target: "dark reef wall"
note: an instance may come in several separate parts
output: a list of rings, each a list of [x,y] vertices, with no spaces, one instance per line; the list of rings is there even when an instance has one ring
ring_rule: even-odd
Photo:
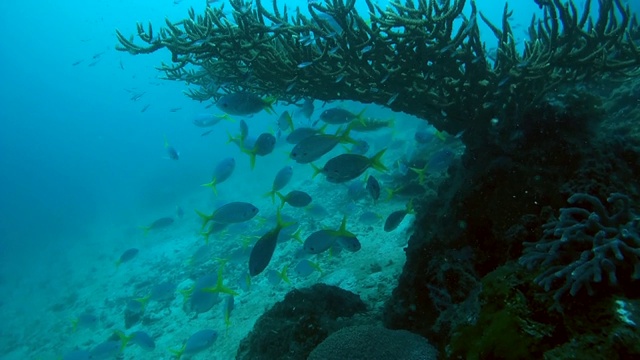
[[[490,329],[486,305],[493,297],[484,277],[502,267],[509,266],[509,272],[523,272],[522,268],[513,262],[522,254],[522,241],[537,241],[541,235],[540,228],[557,209],[566,205],[566,198],[579,191],[605,199],[613,192],[622,192],[638,200],[638,181],[640,173],[639,143],[627,133],[611,127],[598,97],[574,90],[550,96],[539,106],[530,110],[515,127],[505,129],[498,124],[481,138],[466,133],[468,147],[461,161],[449,168],[450,178],[439,189],[437,199],[422,206],[416,229],[406,249],[407,261],[397,287],[386,305],[384,317],[386,326],[396,329],[402,328],[419,333],[433,340],[444,350],[451,342],[452,336],[471,323]],[[527,283],[517,321],[509,317],[510,312],[499,313],[500,309],[491,310],[511,324],[495,328],[501,331],[519,331],[516,325],[529,314],[538,313],[527,308],[535,304],[544,304],[543,309],[548,312],[545,291],[529,283],[532,279],[523,274],[521,283]],[[536,350],[539,355],[558,344],[540,345],[547,337],[541,335]],[[561,322],[562,316],[556,315],[536,322]],[[548,334],[566,331],[546,324],[552,327]],[[465,316],[450,316],[452,311],[463,312]],[[500,357],[499,348],[491,355]],[[562,339],[569,339],[572,334],[565,334]],[[543,297],[534,302],[533,295]]]

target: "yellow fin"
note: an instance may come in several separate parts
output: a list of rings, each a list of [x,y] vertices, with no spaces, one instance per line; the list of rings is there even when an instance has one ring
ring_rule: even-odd
[[[151,294],[150,294],[146,296],[141,298],[135,298],[132,300],[139,302],[142,306],[143,312],[144,310],[148,304],[151,297]]]
[[[409,167],[409,169],[416,173],[418,176],[418,183],[421,185],[425,185],[426,179],[427,165],[425,165],[425,167],[421,169],[417,168]]]
[[[242,140],[241,135],[239,135],[236,137],[232,136],[227,130],[227,134],[228,138],[227,143],[233,143],[237,145],[237,146],[241,148],[243,139]]]
[[[227,260],[224,260],[220,266],[219,267],[218,272],[217,283],[215,287],[213,287],[203,288],[202,291],[206,292],[219,293],[223,293],[228,294],[234,296],[238,295],[238,293],[232,289],[225,286],[223,280],[223,272],[224,264],[225,264]]]
[[[389,188],[385,188],[385,190],[387,193],[387,195],[386,200],[390,200],[401,188],[402,187],[400,187],[393,189]]]
[[[288,266],[289,265],[285,264],[280,272],[279,270],[278,273],[279,276],[285,283],[290,284],[291,284],[291,282],[289,278],[287,273],[288,271]]]
[[[173,349],[169,349],[169,350],[176,358],[176,360],[179,360],[184,352],[186,348],[186,342],[181,348],[177,350]]]
[[[294,240],[302,244],[304,244],[304,241],[301,236],[302,231],[302,227],[299,227],[291,236]]]
[[[342,144],[347,143],[352,144],[356,144],[359,142],[358,141],[350,137],[351,127],[347,126],[346,130],[341,134],[339,135],[336,134],[338,141]]]
[[[413,205],[413,199],[412,199],[407,203],[406,208],[407,215],[408,214],[416,214]]]
[[[323,169],[316,166],[315,164],[311,163],[310,164],[314,170],[314,174],[312,175],[312,179],[316,177],[318,174],[322,173],[322,171]]]
[[[211,182],[200,185],[203,187],[208,187],[212,188],[213,191],[216,196],[218,196],[217,187],[216,189],[217,182],[217,178],[213,178]]]
[[[264,196],[262,197],[271,197],[272,201],[272,203],[275,203],[275,196],[276,192],[275,190],[271,190],[262,195]]]
[[[200,231],[203,232],[204,229],[208,223],[210,221],[214,218],[213,217],[212,215],[207,215],[203,213],[196,209],[195,211],[199,217],[203,220],[203,223]]]
[[[287,199],[286,196],[282,195],[280,192],[276,192],[276,196],[277,194],[281,201],[281,204],[279,208],[280,209],[282,209],[285,205],[287,203]]]
[[[385,172],[389,169],[382,163],[381,159],[387,149],[385,148],[370,158],[370,167],[381,172]]]
[[[222,118],[224,120],[229,121],[233,123],[235,122],[235,119],[228,114],[224,113],[219,115],[215,114],[214,115],[215,117]]]
[[[188,302],[192,295],[195,289],[195,286],[192,285],[190,288],[184,289],[179,290],[183,297],[184,303]]]
[[[284,221],[281,215],[280,209],[278,209],[276,215],[277,223],[276,227],[280,229],[282,229],[291,226],[295,224],[294,222],[284,222]]]
[[[230,312],[229,310],[225,308],[224,315],[224,321],[226,328],[226,332],[228,332],[228,330],[231,325],[230,316]]]
[[[309,261],[310,266],[320,273],[321,273],[322,275],[323,271],[320,267],[319,263],[315,262]]]
[[[252,280],[250,274],[247,273],[245,276],[245,283],[247,287],[247,290],[250,290],[252,284]]]
[[[257,154],[256,156],[255,146],[253,149],[247,149],[243,147],[240,148],[241,152],[242,152],[249,155],[250,159],[250,166],[251,170],[253,170],[255,166],[256,158]]]
[[[144,235],[147,236],[150,230],[152,229],[151,226],[139,226],[140,229],[144,231]]]
[[[273,97],[268,97],[264,99],[263,100],[264,106],[264,110],[270,115],[275,113],[274,108],[273,110],[273,105],[277,100],[277,98]]]
[[[128,335],[128,336],[122,331],[118,330],[114,330],[114,334],[120,338],[121,342],[120,352],[122,352],[126,347],[130,340],[133,339],[134,335]]]

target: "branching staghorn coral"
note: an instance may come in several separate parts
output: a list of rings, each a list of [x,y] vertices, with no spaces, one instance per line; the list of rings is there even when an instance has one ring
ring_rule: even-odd
[[[355,11],[355,0],[327,0],[326,4],[308,3],[309,16],[302,15],[298,7],[292,15],[286,6],[281,9],[275,0],[270,11],[258,0],[254,4],[240,0],[230,0],[231,12],[227,13],[223,7],[207,7],[204,14],[198,15],[191,8],[188,18],[174,23],[167,20],[165,27],[155,33],[150,23],[147,29],[138,23],[138,36],[146,45],[140,46],[117,30],[118,49],[133,54],[146,54],[165,48],[171,52],[172,64],[162,64],[160,68],[167,79],[183,81],[198,86],[186,94],[199,101],[216,100],[225,92],[246,91],[273,96],[284,102],[295,102],[304,97],[326,100],[347,99],[379,104],[427,119],[439,129],[453,134],[471,128],[477,131],[467,133],[483,136],[494,118],[502,119],[502,126],[515,127],[525,112],[558,85],[606,76],[627,76],[640,74],[640,48],[635,41],[639,33],[637,20],[619,0],[598,0],[599,14],[594,20],[589,15],[592,1],[588,0],[581,12],[572,2],[563,3],[559,0],[538,0],[544,14],[542,19],[532,19],[524,49],[519,51],[509,22],[512,12],[505,5],[501,25],[492,24],[478,11],[474,0],[470,0],[471,10],[469,14],[462,13],[467,0],[446,1],[442,4],[435,0],[407,0],[403,3],[393,1],[384,9],[370,0],[365,0],[370,13],[363,15]],[[499,41],[495,59],[490,58],[479,34],[478,16],[488,25]]]

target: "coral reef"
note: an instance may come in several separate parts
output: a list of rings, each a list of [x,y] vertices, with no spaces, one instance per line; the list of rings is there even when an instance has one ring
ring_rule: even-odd
[[[551,348],[553,343],[562,343],[565,338],[553,323],[558,321],[559,315],[552,319],[542,311],[543,307],[538,307],[536,312],[536,301],[532,294],[529,284],[528,274],[518,271],[517,266],[512,263],[501,267],[486,275],[482,280],[482,291],[480,299],[482,306],[479,312],[477,322],[470,324],[463,324],[455,329],[453,337],[447,350],[450,358],[479,359],[493,358],[498,359],[540,359],[543,352]]]
[[[447,358],[482,359],[551,359],[555,360],[574,359],[631,359],[640,357],[640,330],[636,323],[640,318],[640,300],[624,300],[613,297],[592,297],[586,302],[574,302],[562,313],[548,310],[548,306],[552,301],[547,294],[538,291],[539,287],[532,282],[534,275],[513,261],[497,268],[482,279],[481,309],[478,315],[478,321],[473,324],[463,324],[455,329],[453,337],[446,349]]]
[[[427,119],[437,128],[453,134],[466,130],[462,139],[467,143],[483,142],[490,128],[509,129],[517,128],[525,113],[558,87],[604,76],[611,79],[637,74],[640,63],[640,49],[634,41],[639,32],[636,20],[620,0],[598,1],[598,17],[589,17],[592,1],[587,1],[581,12],[571,1],[566,5],[557,0],[540,2],[544,15],[542,19],[532,19],[523,51],[517,51],[515,37],[509,21],[512,12],[505,6],[500,26],[492,24],[478,11],[474,0],[470,1],[470,14],[463,13],[467,0],[457,0],[440,3],[434,0],[393,2],[385,9],[367,0],[368,18],[360,15],[355,8],[355,0],[331,0],[326,3],[308,2],[306,17],[298,8],[292,16],[286,6],[281,10],[274,0],[271,12],[258,0],[254,3],[232,0],[230,15],[222,7],[209,7],[199,16],[191,9],[187,19],[175,22],[166,21],[166,26],[155,33],[151,25],[138,24],[137,36],[148,45],[138,45],[118,31],[119,50],[135,54],[146,54],[165,48],[171,52],[173,65],[161,64],[166,79],[182,81],[199,87],[186,92],[191,98],[202,101],[219,98],[227,92],[247,91],[269,95],[290,103],[305,97],[326,100],[346,99],[379,104]],[[491,59],[483,46],[478,27],[478,17],[484,21],[499,41],[495,59]]]
[[[591,296],[594,292],[592,284],[601,282],[605,274],[610,286],[617,286],[619,282],[617,274],[623,273],[631,280],[640,280],[640,237],[638,231],[638,218],[631,210],[628,196],[618,193],[611,194],[607,201],[613,205],[618,205],[617,211],[611,214],[598,198],[578,192],[567,200],[573,207],[560,209],[560,216],[543,225],[544,233],[539,242],[526,242],[523,256],[519,260],[530,270],[540,268],[544,270],[534,281],[548,291],[560,280],[564,280],[564,284],[554,293],[555,304],[559,306],[561,296],[568,292],[574,297],[583,286]]]
[[[517,325],[532,319],[536,322],[558,327],[551,338],[543,337],[535,347],[540,354],[559,347],[570,347],[572,340],[586,344],[586,339],[601,341],[610,349],[614,340],[599,338],[611,336],[591,327],[571,325],[577,321],[590,321],[585,318],[593,308],[605,308],[607,316],[615,316],[610,308],[611,298],[618,290],[598,292],[599,296],[587,297],[585,291],[564,306],[564,313],[548,312],[554,302],[552,293],[544,292],[533,280],[536,275],[515,261],[522,255],[523,243],[534,243],[544,235],[542,227],[573,193],[586,192],[599,196],[617,191],[624,192],[632,199],[638,199],[639,152],[638,140],[609,126],[615,118],[604,116],[600,108],[581,105],[590,102],[591,94],[568,93],[548,97],[542,104],[533,108],[525,117],[547,124],[544,129],[553,129],[552,123],[559,121],[563,125],[542,134],[524,131],[518,141],[466,151],[460,162],[455,162],[449,170],[449,177],[438,189],[437,198],[421,205],[416,229],[407,247],[407,260],[397,287],[385,307],[384,319],[386,327],[414,331],[430,339],[443,353],[452,343],[450,333],[460,332],[463,328],[479,324],[475,331],[470,330],[464,339],[468,347],[456,353],[464,357],[474,352],[470,347],[477,346],[482,349],[483,337],[471,337],[494,325],[489,320],[501,310],[506,310],[514,301],[496,302],[487,285],[487,277],[499,268],[520,278],[518,284],[524,312],[502,311],[503,319]],[[471,267],[466,272],[482,279],[480,302],[494,304],[495,308],[468,306],[477,295],[472,289],[478,286],[468,282],[455,287],[459,294],[466,294],[467,299],[455,305],[462,319],[437,329],[444,316],[440,311],[442,302],[432,296],[455,281],[440,283],[434,282],[434,273],[428,270],[438,267]],[[450,249],[461,249],[471,246],[473,257],[461,258],[453,255]],[[631,280],[632,266],[617,266],[626,275],[617,274],[618,282]],[[493,281],[506,283],[507,288],[517,287],[508,281],[511,277],[493,277]],[[503,357],[507,349],[497,347],[492,350],[495,357]],[[637,297],[638,293],[625,285],[627,299]],[[591,321],[601,324],[608,319],[602,318]],[[590,129],[580,129],[581,124],[589,124]]]
[[[343,327],[356,324],[352,317],[356,314],[366,312],[366,306],[357,295],[345,290],[336,287],[323,284],[316,284],[309,288],[295,289],[288,293],[282,301],[277,303],[259,318],[250,334],[241,343],[235,359],[250,359],[254,360],[267,359],[305,359],[313,349],[333,332]]]
[[[332,334],[314,349],[309,356],[307,360],[340,360],[344,359],[357,360],[385,360],[389,359],[404,360],[434,360],[438,358],[436,349],[421,336],[402,330],[391,330],[381,327],[365,325],[347,327]]]

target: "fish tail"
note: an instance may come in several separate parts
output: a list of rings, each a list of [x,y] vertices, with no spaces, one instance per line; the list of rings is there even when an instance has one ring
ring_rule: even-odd
[[[339,142],[342,143],[356,144],[359,142],[358,141],[354,139],[349,135],[352,129],[350,124],[342,134],[338,136]]]
[[[312,175],[312,179],[316,177],[318,174],[322,173],[322,169],[320,168],[319,168],[312,163],[310,163],[310,164],[314,170],[314,174]]]
[[[278,209],[276,215],[277,227],[281,229],[294,225],[294,222],[285,222],[282,217],[281,214],[280,209]]]
[[[141,228],[144,232],[144,234],[146,237],[151,229],[151,226],[140,226],[140,230]]]
[[[229,327],[231,326],[230,315],[229,311],[227,310],[225,310],[224,315],[224,321],[226,328],[226,334],[228,334]]]
[[[319,263],[314,262],[310,261],[309,262],[309,266],[310,264],[312,268],[322,274],[323,271],[320,266]]]
[[[287,112],[286,119],[288,126],[289,124],[290,130],[290,131],[294,131],[295,130],[294,126],[293,119],[290,113]]]
[[[250,152],[249,154],[250,158],[250,168],[252,171],[255,167],[256,158],[256,154],[254,152]]]
[[[243,249],[247,249],[251,244],[253,240],[253,238],[249,236],[245,236],[241,238],[241,241]]]
[[[286,203],[286,197],[279,192],[275,192],[278,196],[281,201],[281,206],[280,204],[279,210],[281,210],[284,206]]]
[[[291,238],[300,243],[300,244],[304,244],[304,242],[301,236],[302,228],[303,227],[299,227],[291,236]]]
[[[407,214],[415,214],[415,211],[413,205],[413,199],[412,199],[407,203],[406,208],[406,210]]]
[[[344,215],[340,226],[339,230],[338,230],[341,234],[346,232],[346,229],[347,217],[348,216]]]
[[[245,276],[245,282],[247,289],[248,290],[249,290],[252,284],[251,276],[248,272]]]
[[[192,285],[190,288],[186,289],[181,289],[178,291],[182,294],[185,303],[189,301],[189,300],[193,294],[195,287]]]
[[[220,115],[213,115],[215,116],[231,122],[234,123],[235,121],[236,120],[228,114],[224,113]]]
[[[232,135],[227,131],[227,136],[228,138],[227,143],[234,143],[240,146],[239,143],[239,137],[235,137]]]
[[[250,166],[251,170],[253,170],[255,166],[256,156],[255,148],[253,149],[247,149],[243,147],[245,146],[240,146],[240,148],[241,152],[242,152],[249,155],[250,159]]]
[[[396,193],[399,189],[394,189],[386,188],[387,195],[386,200],[390,200]]]
[[[238,293],[233,290],[232,289],[225,286],[223,282],[223,266],[225,265],[221,265],[218,270],[217,284],[215,285],[216,292],[228,294],[234,296],[238,295]]]
[[[386,151],[386,149],[383,149],[376,154],[371,158],[370,159],[371,165],[369,166],[381,172],[385,172],[389,169],[382,163],[381,159],[384,154]]]
[[[203,184],[200,186],[206,187],[210,187],[216,196],[218,196],[217,188],[216,187],[217,183],[217,179],[215,177],[211,182]]]
[[[271,190],[269,191],[262,196],[265,197],[271,197],[272,201],[272,203],[275,203],[275,195],[276,191],[275,190]]]
[[[213,217],[209,215],[207,215],[201,212],[196,209],[195,211],[199,217],[203,220],[203,224],[201,228],[201,232],[203,231],[208,222],[212,220]]]
[[[180,360],[180,359],[184,352],[186,348],[186,344],[184,344],[181,348],[177,350],[175,349],[169,349],[169,350],[176,358],[176,360]]]
[[[200,233],[204,236],[205,240],[205,245],[208,245],[209,244],[209,240],[210,234],[209,232],[202,232]]]
[[[127,336],[125,333],[119,330],[115,330],[114,333],[121,341],[120,352],[122,352],[126,347],[130,340],[133,339],[134,335]]]
[[[424,186],[426,181],[426,175],[427,169],[425,164],[425,167],[421,169],[417,168],[409,167],[409,169],[416,173],[418,176],[418,182],[419,184]]]
[[[151,294],[147,295],[147,296],[139,298],[135,298],[134,301],[139,302],[141,305],[143,310],[144,312],[144,310],[148,304],[151,297]]]
[[[228,287],[221,285],[219,285],[212,289],[212,292],[229,294],[230,295],[234,296],[238,295],[238,293],[232,289]]]
[[[275,113],[274,108],[273,110],[273,105],[277,100],[277,98],[275,97],[268,97],[263,100],[264,108],[264,110],[270,115]]]
[[[287,271],[288,273],[288,265],[285,264],[280,272],[278,272],[279,277],[280,277],[285,283],[290,284],[292,283],[288,277]]]
[[[367,120],[363,115],[366,110],[365,106],[359,113],[355,115],[355,117],[354,121],[350,122],[348,126],[351,128],[352,126],[356,126],[357,122],[358,123],[362,125],[364,131],[369,128],[370,124],[368,124]]]

